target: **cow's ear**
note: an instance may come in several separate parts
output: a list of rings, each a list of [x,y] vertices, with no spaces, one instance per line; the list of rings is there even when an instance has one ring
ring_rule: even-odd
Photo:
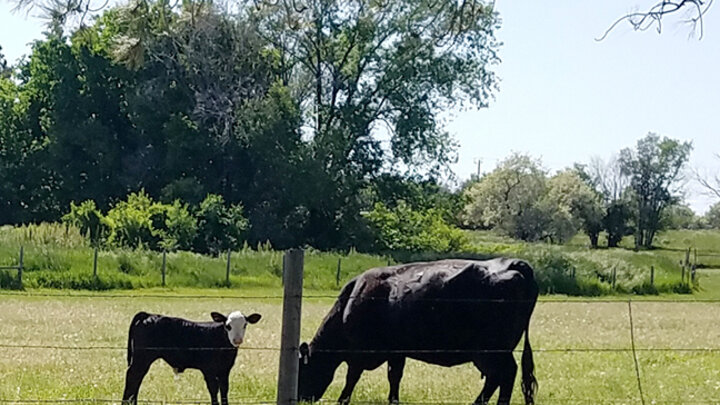
[[[310,357],[310,347],[304,342],[302,342],[299,347],[300,351],[300,358],[304,362],[302,363],[307,364],[308,360],[308,357]]]
[[[211,312],[211,316],[214,321],[217,322],[224,323],[227,321],[227,317],[217,312]]]
[[[255,324],[256,323],[261,319],[261,315],[257,313],[254,313],[246,317],[247,322],[251,324]]]

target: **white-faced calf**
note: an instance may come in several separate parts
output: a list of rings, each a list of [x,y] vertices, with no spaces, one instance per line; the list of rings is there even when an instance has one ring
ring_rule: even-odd
[[[140,385],[150,366],[156,359],[164,359],[178,374],[189,368],[200,370],[203,374],[213,405],[218,405],[217,396],[219,389],[222,405],[227,405],[228,381],[230,371],[234,364],[238,346],[243,342],[247,325],[257,323],[261,317],[260,313],[247,316],[237,311],[225,316],[216,312],[210,313],[214,322],[195,322],[179,318],[141,312],[135,315],[130,324],[127,355],[128,365],[123,402],[136,404]]]

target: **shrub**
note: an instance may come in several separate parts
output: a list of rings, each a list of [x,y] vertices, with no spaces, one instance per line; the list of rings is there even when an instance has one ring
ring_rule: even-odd
[[[98,246],[101,240],[107,237],[110,231],[107,220],[96,206],[95,202],[91,200],[87,200],[77,205],[72,201],[70,205],[70,212],[66,214],[62,217],[62,221],[67,224],[75,226],[80,230],[81,235],[88,237],[94,246]]]
[[[209,194],[201,203],[197,215],[197,236],[194,243],[195,251],[203,253],[217,254],[222,251],[230,249],[236,249],[241,245],[245,231],[249,228],[249,223],[244,214],[242,204],[237,204],[226,206],[223,197],[219,195]]]
[[[162,245],[165,249],[172,250],[178,249],[185,250],[189,250],[192,246],[192,244],[197,235],[198,226],[196,218],[189,212],[187,204],[183,204],[176,200],[172,205],[166,206],[166,214],[164,228]]]
[[[381,250],[392,251],[423,252],[454,252],[467,250],[469,243],[468,239],[463,231],[446,223],[440,210],[434,209],[414,210],[402,201],[399,201],[397,207],[390,209],[382,203],[376,203],[373,210],[362,215],[369,220],[375,233],[376,246]]]
[[[109,243],[114,246],[135,248],[145,246],[155,250],[162,238],[160,231],[154,227],[164,216],[162,204],[154,204],[152,200],[143,190],[139,192],[128,195],[127,200],[117,203],[106,215],[111,228]]]

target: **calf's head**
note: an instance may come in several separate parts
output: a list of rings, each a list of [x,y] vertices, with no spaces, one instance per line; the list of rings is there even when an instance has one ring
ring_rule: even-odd
[[[228,339],[232,345],[236,347],[243,343],[246,328],[248,324],[253,324],[257,322],[261,319],[261,315],[256,313],[246,316],[239,311],[235,311],[226,316],[216,312],[212,312],[211,315],[213,321],[223,323]]]

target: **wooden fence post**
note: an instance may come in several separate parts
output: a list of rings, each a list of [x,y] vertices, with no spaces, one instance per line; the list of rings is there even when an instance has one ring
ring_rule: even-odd
[[[616,288],[616,269],[614,266],[612,273],[612,289],[615,290]]]
[[[19,258],[18,271],[18,279],[19,287],[22,288],[22,279],[24,263],[24,247],[20,246]]]
[[[97,265],[98,253],[98,249],[96,246],[94,249],[93,268],[93,275],[96,280],[97,278]]]
[[[162,261],[162,266],[161,270],[162,274],[162,286],[165,287],[166,285],[166,252],[167,251],[163,250]]]
[[[651,266],[650,273],[650,285],[653,286],[654,286],[654,266]]]
[[[341,258],[338,258],[337,268],[336,275],[336,286],[339,286],[341,270]]]
[[[227,286],[230,286],[230,274],[231,254],[231,249],[229,249],[227,253],[226,273],[226,278],[225,282]]]
[[[685,265],[682,265],[681,272],[681,284],[684,284],[685,280]]]
[[[302,249],[291,249],[285,253],[284,290],[280,357],[278,381],[277,405],[294,405],[298,403],[297,397],[299,364],[299,350],[301,315],[304,253]]]

